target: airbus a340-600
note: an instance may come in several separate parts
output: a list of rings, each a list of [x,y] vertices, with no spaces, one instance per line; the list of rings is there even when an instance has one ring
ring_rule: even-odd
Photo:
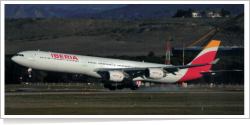
[[[134,81],[139,81],[161,83],[170,83],[181,82],[201,78],[203,73],[209,72],[211,68],[212,64],[216,64],[219,59],[214,60],[217,51],[220,43],[220,41],[216,40],[212,40],[189,64],[177,66],[151,63],[113,59],[103,58],[97,57],[68,54],[52,52],[38,51],[23,51],[18,53],[14,56],[12,58],[13,61],[23,66],[28,67],[30,72],[33,68],[34,69],[49,71],[61,72],[77,74],[82,74],[105,80],[104,87],[111,89],[109,90],[122,89],[125,87],[129,87],[133,90],[139,89],[138,88]],[[119,83],[119,85],[115,87],[113,83]]]

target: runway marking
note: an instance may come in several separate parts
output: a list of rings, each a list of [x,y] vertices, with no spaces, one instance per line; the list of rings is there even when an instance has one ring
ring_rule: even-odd
[[[243,89],[236,89],[237,91],[241,91],[239,90],[244,91],[244,89]]]

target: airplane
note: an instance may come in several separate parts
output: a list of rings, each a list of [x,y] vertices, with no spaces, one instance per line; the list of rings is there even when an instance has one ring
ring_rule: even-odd
[[[104,87],[113,90],[126,88],[130,88],[137,91],[138,87],[135,83],[135,81],[139,81],[161,83],[169,83],[182,82],[197,79],[202,77],[202,73],[208,73],[210,70],[212,65],[218,62],[219,58],[214,60],[216,54],[221,41],[217,40],[212,40],[189,64],[185,65],[166,65],[162,64],[150,63],[135,61],[131,61],[105,58],[89,56],[78,55],[61,53],[40,51],[23,51],[18,53],[10,59],[15,62],[23,66],[28,67],[29,76],[32,69],[48,71],[63,72],[67,73],[80,74],[91,76],[97,78],[103,79]],[[119,83],[120,85],[114,86],[115,83]]]

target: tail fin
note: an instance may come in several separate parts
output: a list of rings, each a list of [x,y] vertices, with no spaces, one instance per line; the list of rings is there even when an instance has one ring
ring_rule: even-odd
[[[213,61],[214,61],[215,56],[216,54],[221,41],[216,40],[212,40],[196,57],[193,61],[188,64],[189,65],[199,64],[210,63]],[[203,70],[208,70],[210,69],[212,65],[208,65],[203,67],[202,66]]]
[[[202,77],[201,73],[204,72],[209,72],[209,68],[210,70],[213,63],[214,65],[219,59],[214,60],[216,54],[220,43],[221,41],[216,40],[212,40],[196,57],[193,61],[188,64],[188,65],[203,64],[207,63],[211,65],[208,65],[197,67],[188,68],[185,74],[181,79],[176,82],[180,82],[185,81],[196,79]]]

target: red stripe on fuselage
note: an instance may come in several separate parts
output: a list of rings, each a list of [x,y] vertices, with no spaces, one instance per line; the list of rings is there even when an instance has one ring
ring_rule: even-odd
[[[207,66],[202,66],[198,67],[188,68],[188,69],[185,75],[179,80],[176,82],[180,82],[196,79],[201,77],[203,76],[199,73],[203,71],[205,72],[209,71],[209,68],[210,70],[212,65],[205,65]],[[200,56],[194,60],[191,64],[191,65],[198,64],[211,63],[213,61],[217,51],[210,51],[212,52],[208,52]]]

